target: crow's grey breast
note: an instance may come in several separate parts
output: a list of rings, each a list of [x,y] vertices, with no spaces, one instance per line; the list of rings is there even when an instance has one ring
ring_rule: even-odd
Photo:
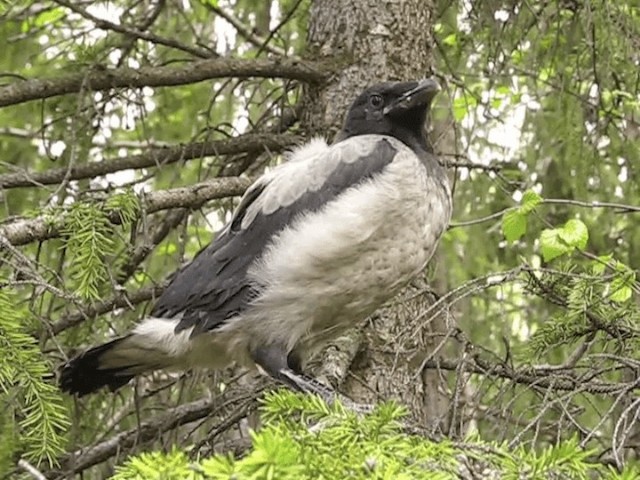
[[[192,336],[221,326],[228,319],[241,313],[260,292],[260,285],[251,282],[247,276],[247,270],[261,256],[271,239],[300,215],[316,211],[348,189],[356,187],[382,171],[394,158],[396,150],[384,137],[371,144],[363,145],[357,136],[346,142],[329,147],[319,142],[312,146],[319,155],[314,163],[303,161],[297,166],[295,153],[290,164],[283,165],[247,191],[230,223],[211,244],[202,250],[193,261],[176,274],[153,308],[151,316],[165,318],[180,316],[181,320],[176,327],[176,332],[193,327]],[[295,176],[290,173],[292,169],[299,170]]]

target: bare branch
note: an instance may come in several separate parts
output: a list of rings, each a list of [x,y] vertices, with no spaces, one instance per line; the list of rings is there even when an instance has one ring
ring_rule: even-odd
[[[277,152],[301,141],[299,137],[288,134],[277,135],[269,134],[249,134],[227,139],[194,143],[166,148],[161,148],[139,155],[76,165],[71,168],[65,167],[32,173],[24,171],[0,175],[0,189],[30,186],[52,185],[57,184],[69,173],[69,180],[74,180],[90,178],[123,170],[156,167],[173,163],[211,156],[268,151]]]
[[[288,59],[245,59],[217,58],[189,63],[180,67],[160,66],[135,69],[121,67],[110,69],[99,66],[83,71],[48,79],[34,79],[14,83],[0,88],[0,107],[18,104],[78,92],[82,90],[101,91],[117,88],[159,87],[192,84],[211,79],[228,77],[245,78],[253,77],[270,78],[284,78],[309,82],[321,82],[331,73],[329,65],[322,63]]]
[[[601,208],[608,208],[618,210],[616,213],[631,213],[640,212],[640,207],[632,205],[616,203],[593,201],[589,202],[585,201],[568,199],[543,199],[541,204],[548,205],[567,205],[585,208],[590,208],[594,209]],[[500,218],[507,212],[519,208],[518,206],[512,206],[491,214],[487,216],[475,219],[459,222],[450,222],[449,229],[469,226]]]
[[[231,177],[223,177],[200,183],[187,187],[181,187],[160,191],[152,192],[145,195],[144,202],[146,206],[145,208],[148,213],[172,208],[181,207],[198,208],[211,199],[223,198],[233,196],[241,195],[251,183],[251,180],[245,178]]]

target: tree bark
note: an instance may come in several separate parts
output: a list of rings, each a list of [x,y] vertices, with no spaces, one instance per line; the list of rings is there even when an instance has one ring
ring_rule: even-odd
[[[315,0],[311,9],[307,52],[315,59],[338,64],[345,61],[349,66],[339,71],[328,83],[308,87],[306,98],[307,103],[303,120],[306,128],[312,132],[328,132],[331,137],[339,130],[348,105],[363,88],[379,81],[420,79],[430,75],[433,62],[433,36],[431,27],[434,7],[432,0]],[[318,368],[319,377],[341,387],[341,391],[356,402],[373,403],[383,399],[395,399],[409,407],[415,418],[428,428],[434,430],[441,425],[448,409],[447,397],[441,393],[444,389],[444,375],[423,369],[424,362],[443,340],[446,327],[443,314],[431,319],[420,319],[420,314],[433,303],[434,297],[422,285],[419,289],[409,288],[367,321],[365,326],[354,330],[330,347]]]

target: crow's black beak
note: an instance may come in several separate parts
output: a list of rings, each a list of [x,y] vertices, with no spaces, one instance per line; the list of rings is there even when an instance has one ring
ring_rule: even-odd
[[[383,112],[386,115],[402,114],[404,112],[420,107],[426,108],[435,96],[440,91],[440,86],[436,80],[432,77],[421,81],[413,88],[402,95],[396,100],[385,108]]]

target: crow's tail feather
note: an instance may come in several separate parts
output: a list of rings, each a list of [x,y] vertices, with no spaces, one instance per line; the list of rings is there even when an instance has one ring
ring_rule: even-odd
[[[60,377],[60,387],[63,391],[82,396],[92,393],[106,386],[113,392],[126,384],[137,375],[159,367],[144,360],[146,355],[133,345],[132,338],[135,334],[119,338],[92,348],[73,358],[61,368]]]

